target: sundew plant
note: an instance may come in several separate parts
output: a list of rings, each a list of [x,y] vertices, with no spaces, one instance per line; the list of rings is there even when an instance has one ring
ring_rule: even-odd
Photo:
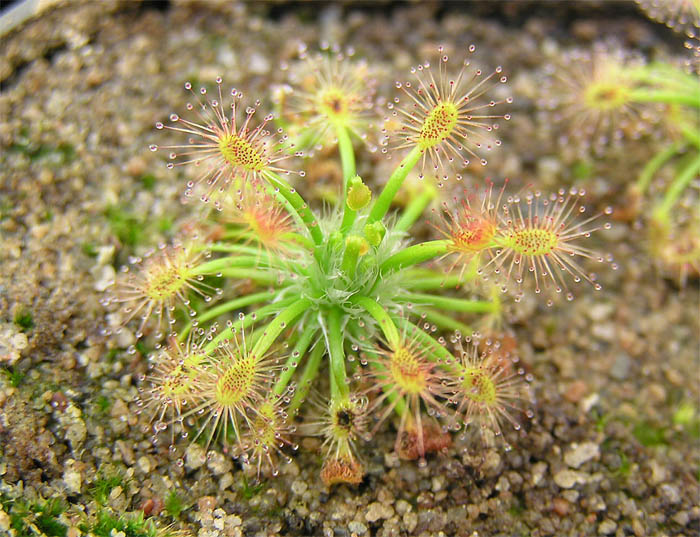
[[[185,85],[189,99],[184,111],[155,126],[182,138],[177,144],[150,146],[167,154],[169,167],[188,176],[184,195],[205,208],[188,232],[134,261],[115,282],[107,302],[119,305],[122,329],[128,324],[156,347],[137,402],[155,442],[168,440],[175,453],[181,437],[225,447],[260,474],[277,474],[280,461],[290,458],[302,433],[321,436],[324,448],[321,476],[325,484],[361,482],[364,472],[359,442],[395,423],[397,455],[424,464],[427,453],[448,449],[451,430],[474,431],[468,438],[472,444],[509,446],[534,413],[529,376],[518,362],[517,349],[505,349],[494,336],[503,322],[502,303],[531,293],[550,305],[560,296],[572,300],[576,286],[601,287],[586,265],[610,260],[587,246],[591,233],[606,226],[603,212],[590,215],[581,202],[583,190],[569,189],[547,194],[522,188],[510,194],[507,182],[466,185],[465,168],[485,165],[489,150],[500,145],[496,132],[510,117],[501,66],[485,71],[472,65],[473,45],[453,64],[442,49],[436,65],[425,63],[414,68],[409,79],[396,83],[396,96],[386,108],[380,148],[396,164],[389,177],[378,177],[373,189],[357,174],[356,159],[371,147],[369,131],[375,109],[370,70],[349,55],[331,51],[299,62],[300,85],[287,89],[283,121],[261,111],[261,102],[248,100],[239,89],[226,90],[220,77],[207,89]],[[316,212],[294,187],[303,183],[308,160],[319,145],[337,146],[343,179],[335,207]],[[413,169],[426,178],[401,211],[395,212],[391,205]],[[426,212],[438,194],[427,175],[447,185],[462,179],[461,194]],[[425,213],[435,239],[417,243],[410,231]],[[464,323],[467,316],[482,328],[483,334]]]

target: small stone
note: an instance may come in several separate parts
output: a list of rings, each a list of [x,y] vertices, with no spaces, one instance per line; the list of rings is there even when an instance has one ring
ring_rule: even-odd
[[[686,511],[678,511],[672,518],[672,520],[681,526],[685,526],[689,523],[690,519],[689,513]]]
[[[660,486],[660,491],[662,495],[667,502],[671,504],[678,504],[681,500],[681,496],[679,492],[677,487],[671,484],[666,483]]]
[[[207,466],[214,474],[218,476],[230,471],[232,468],[232,464],[231,460],[223,455],[222,453],[214,451],[210,451],[206,456],[207,460]]]
[[[137,461],[137,465],[139,469],[142,473],[146,474],[150,473],[152,466],[151,468],[151,463],[149,458],[145,456],[141,456]]]
[[[570,503],[564,498],[557,497],[552,500],[552,509],[558,516],[563,517],[567,516],[569,512],[570,508]]]
[[[630,356],[625,353],[621,353],[617,357],[610,370],[610,375],[613,379],[618,380],[623,380],[627,378],[629,374],[630,367],[632,362]]]
[[[649,478],[649,483],[654,486],[659,484],[665,482],[667,478],[667,471],[665,467],[659,463],[656,459],[652,459],[649,464],[651,470],[651,474]]]
[[[585,484],[587,481],[587,474],[571,470],[563,470],[554,474],[553,478],[555,482],[559,487],[567,489],[574,487],[577,484]]]
[[[133,177],[137,177],[141,175],[145,172],[147,165],[143,157],[135,156],[130,158],[126,165],[126,171],[129,175]]]
[[[603,535],[608,535],[614,533],[618,525],[613,521],[609,519],[605,519],[599,524],[598,529],[599,533]]]
[[[204,448],[196,444],[191,444],[187,449],[185,455],[185,465],[188,470],[195,470],[201,467],[205,464],[207,458],[206,453]]]
[[[213,510],[216,505],[216,499],[211,496],[203,496],[198,501],[198,510],[201,512],[209,512]]]
[[[616,332],[614,323],[602,323],[600,324],[593,324],[591,330],[592,335],[598,339],[603,341],[610,342],[614,341]]]
[[[110,492],[109,497],[110,500],[115,500],[122,494],[123,490],[121,486],[117,485],[117,486],[113,488]]]
[[[385,467],[390,468],[398,468],[400,465],[400,460],[397,454],[393,450],[392,452],[388,452],[384,454],[384,463]]]
[[[431,487],[433,492],[440,492],[444,488],[446,481],[446,480],[445,476],[441,475],[437,475],[432,478],[431,483]]]
[[[657,383],[652,383],[648,385],[647,390],[648,395],[652,402],[657,403],[662,403],[666,401],[667,397],[667,392],[665,388],[661,384]]]
[[[263,55],[259,53],[252,53],[248,59],[248,67],[251,73],[256,74],[265,74],[269,71],[270,67],[270,63],[267,58]]]
[[[483,463],[480,468],[483,473],[485,477],[494,477],[500,473],[501,469],[501,457],[497,451],[492,449],[485,454],[484,458]]]
[[[580,379],[569,384],[563,394],[564,398],[573,403],[578,403],[585,394],[588,388],[586,383]]]
[[[365,518],[369,523],[375,522],[380,519],[385,519],[389,518],[393,516],[394,512],[393,508],[389,505],[384,505],[378,502],[372,502],[368,507],[367,513],[365,514]]]
[[[564,461],[569,467],[577,469],[585,463],[594,458],[599,457],[600,453],[599,446],[592,442],[586,442],[579,444],[575,443],[571,444],[570,449],[564,456]]]
[[[531,482],[533,486],[537,486],[542,480],[547,469],[547,463],[543,462],[537,462],[532,466],[531,475]]]
[[[403,523],[405,527],[409,534],[412,534],[416,527],[418,523],[418,515],[414,512],[407,512],[403,517]]]
[[[368,530],[367,526],[360,522],[356,521],[353,521],[348,524],[349,531],[359,536],[364,535]]]
[[[82,482],[81,472],[76,467],[75,461],[73,459],[69,459],[66,463],[66,469],[63,475],[63,480],[69,492],[73,494],[79,494],[81,490]]]
[[[402,516],[411,511],[412,507],[410,503],[405,500],[401,499],[396,502],[395,507],[396,512],[401,516]]]
[[[600,322],[606,319],[611,315],[615,308],[615,306],[611,303],[598,303],[590,306],[587,310],[588,317],[595,322]]]
[[[578,499],[580,495],[578,491],[569,489],[571,490],[563,490],[561,496],[570,503],[575,503]]]
[[[296,495],[302,495],[308,488],[308,484],[304,481],[300,479],[297,479],[292,483],[291,488],[292,492]]]
[[[11,520],[9,516],[5,511],[0,508],[0,530],[4,531],[9,533],[10,528]]]
[[[233,476],[231,472],[226,472],[226,473],[222,475],[219,481],[219,489],[223,491],[227,489],[233,484],[234,480]]]
[[[646,532],[644,524],[638,519],[634,519],[632,522],[632,529],[634,533],[635,537],[644,537],[646,536]]]

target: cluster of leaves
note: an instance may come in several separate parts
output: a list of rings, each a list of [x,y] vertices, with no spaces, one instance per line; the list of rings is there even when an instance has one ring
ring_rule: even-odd
[[[400,456],[424,462],[426,454],[450,446],[450,431],[473,426],[485,444],[500,440],[509,429],[523,432],[521,424],[534,415],[525,367],[519,363],[517,349],[500,345],[501,296],[545,295],[550,306],[559,293],[574,298],[570,286],[583,282],[600,289],[595,276],[582,266],[583,261],[612,261],[581,243],[607,224],[599,221],[603,213],[586,215],[579,190],[506,194],[506,187],[472,187],[443,205],[432,225],[442,237],[411,245],[410,230],[438,194],[426,179],[401,213],[390,214],[392,204],[413,168],[419,177],[436,176],[441,184],[465,178],[470,166],[486,166],[485,153],[502,145],[494,135],[512,98],[490,98],[507,80],[500,66],[488,73],[472,65],[472,45],[458,69],[452,71],[446,51],[440,48],[436,69],[426,62],[413,69],[413,80],[395,84],[403,96],[392,100],[382,130],[381,153],[401,159],[376,197],[357,173],[354,139],[368,152],[374,85],[369,66],[337,51],[303,56],[290,69],[292,86],[279,99],[280,122],[292,136],[273,126],[273,114],[256,121],[259,102],[243,108],[243,93],[234,87],[226,99],[218,77],[214,97],[185,85],[191,96],[186,118],[172,113],[168,126],[158,121],[156,129],[187,135],[187,143],[156,147],[167,151],[171,170],[191,164],[199,173],[185,184],[185,197],[198,197],[210,210],[184,229],[179,240],[137,257],[116,282],[105,303],[121,305],[122,320],[116,331],[137,320],[136,339],[151,334],[158,348],[142,381],[138,405],[148,417],[154,443],[170,428],[170,445],[176,450],[175,434],[230,444],[232,453],[261,471],[278,472],[278,460],[296,448],[294,417],[314,386],[302,433],[323,436],[326,455],[320,477],[327,483],[360,483],[364,472],[355,441],[368,438],[394,415],[398,429],[396,449]],[[338,146],[343,178],[338,204],[329,216],[319,217],[290,182],[306,175],[289,164],[315,154],[320,145]],[[465,314],[484,327],[484,335],[464,322]],[[177,310],[186,312],[188,322],[178,319]],[[464,289],[484,298],[465,298]],[[325,372],[327,383],[315,380]]]
[[[697,117],[700,110],[700,84],[696,73],[669,62],[658,61],[649,63],[641,56],[610,43],[597,43],[590,49],[574,49],[565,54],[561,61],[549,66],[550,76],[539,103],[550,124],[561,126],[560,139],[563,145],[577,148],[584,160],[592,155],[599,158],[621,151],[628,151],[633,142],[640,139],[648,146],[658,148],[638,174],[636,181],[630,181],[625,192],[626,208],[618,214],[618,218],[643,221],[648,231],[647,251],[660,266],[677,276],[683,286],[689,276],[697,276],[700,271],[700,211],[697,192],[697,179],[700,173],[700,131],[697,124]],[[690,2],[671,10],[673,2],[642,2],[647,8],[660,15],[663,10],[674,11],[665,18],[671,26],[686,31],[700,20],[696,5]],[[687,8],[689,13],[681,14]]]

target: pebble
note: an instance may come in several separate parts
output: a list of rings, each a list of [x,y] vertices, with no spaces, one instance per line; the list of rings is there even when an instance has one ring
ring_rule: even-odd
[[[531,473],[531,482],[533,486],[537,486],[542,480],[547,469],[547,463],[541,461],[536,463],[532,466]]]
[[[137,461],[137,465],[141,472],[145,473],[146,474],[150,473],[151,469],[151,463],[150,459],[146,456],[140,456]]]
[[[588,317],[595,322],[600,322],[606,319],[611,315],[615,308],[614,304],[610,303],[597,303],[590,306],[587,310]]]
[[[483,473],[485,477],[494,477],[500,473],[501,469],[501,464],[502,460],[501,457],[497,451],[491,448],[485,455],[483,463],[480,468]]]
[[[623,380],[628,377],[632,361],[629,355],[623,352],[618,355],[610,370],[610,375],[613,379],[618,380]]]
[[[666,481],[668,473],[665,467],[659,463],[656,459],[652,459],[649,464],[651,470],[651,474],[648,479],[649,484],[653,486],[657,485]]]
[[[73,494],[80,494],[82,483],[82,476],[80,471],[76,467],[75,460],[69,459],[65,462],[66,468],[63,475],[63,480],[66,485],[68,491]]]
[[[667,502],[671,504],[678,504],[681,500],[681,496],[676,486],[668,483],[660,486],[660,491],[662,495]]]
[[[223,491],[224,490],[228,489],[234,482],[233,474],[230,472],[225,472],[227,473],[223,474],[219,480],[219,489]]]
[[[445,476],[441,475],[437,475],[432,478],[431,483],[431,487],[433,492],[440,492],[444,487],[446,483],[446,479]]]
[[[185,465],[188,470],[195,470],[201,467],[205,464],[206,460],[206,453],[204,449],[200,446],[196,444],[191,444],[187,449],[185,455]]]
[[[222,475],[232,470],[232,463],[230,459],[219,452],[215,451],[211,451],[206,455],[207,463],[207,467],[217,476]]]
[[[397,453],[393,452],[388,452],[384,454],[384,463],[385,467],[390,468],[398,468],[400,465],[400,460]]]
[[[599,446],[592,442],[585,442],[580,444],[574,443],[570,445],[570,449],[564,456],[564,461],[569,467],[577,469],[585,463],[594,458],[599,457],[600,453]]]
[[[378,502],[372,502],[368,507],[368,509],[365,515],[365,519],[370,523],[375,522],[380,519],[387,519],[394,515],[394,509],[389,505],[384,505]]]
[[[598,529],[599,533],[603,535],[608,535],[614,533],[618,525],[613,521],[609,519],[605,519],[599,524]]]
[[[614,341],[616,332],[614,323],[608,322],[610,323],[592,324],[591,332],[594,337],[603,341],[610,342]]]
[[[300,479],[297,479],[292,483],[291,488],[292,492],[296,495],[302,495],[308,488],[308,484],[304,481]]]
[[[588,479],[588,475],[584,473],[566,469],[568,470],[562,470],[554,474],[553,478],[555,482],[559,487],[567,489],[574,487],[577,484],[585,484]]]
[[[416,527],[418,523],[418,515],[414,512],[408,512],[403,515],[402,521],[405,527],[409,534],[412,534]]]
[[[582,380],[578,380],[571,383],[567,386],[566,390],[563,394],[564,398],[573,403],[577,403],[585,394],[588,388],[586,383]]]
[[[402,516],[409,512],[413,509],[412,505],[408,502],[405,500],[401,499],[396,502],[395,507],[396,512],[401,516]]]
[[[687,525],[690,520],[689,512],[685,511],[678,511],[672,518],[673,521],[682,526],[683,526]]]
[[[360,536],[366,533],[368,529],[366,525],[361,522],[353,521],[348,524],[348,528],[351,532]]]
[[[564,517],[568,515],[570,508],[570,503],[564,498],[557,497],[552,500],[552,508],[555,513],[561,517]]]

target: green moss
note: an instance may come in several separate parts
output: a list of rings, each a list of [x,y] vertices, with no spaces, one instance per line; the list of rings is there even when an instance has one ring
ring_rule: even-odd
[[[521,517],[525,510],[525,506],[519,498],[515,497],[512,505],[509,507],[508,512],[512,517],[517,518]]]
[[[112,403],[106,396],[102,395],[95,400],[95,404],[98,411],[103,414],[106,414],[111,407]]]
[[[163,216],[157,220],[157,226],[158,230],[162,233],[167,233],[171,231],[173,227],[173,219],[168,216]]]
[[[118,206],[110,206],[105,210],[105,215],[112,231],[122,244],[133,247],[140,243],[144,236],[144,224],[137,217]]]
[[[694,419],[696,415],[696,411],[694,405],[688,402],[685,402],[680,404],[672,418],[673,423],[678,425],[685,426],[691,424]]]
[[[165,499],[164,504],[165,511],[172,517],[176,519],[180,516],[181,512],[186,508],[183,499],[179,496],[175,490],[171,490]]]
[[[249,500],[259,493],[263,488],[264,485],[261,483],[254,484],[250,484],[244,475],[241,480],[241,485],[239,491],[244,499]]]
[[[91,523],[82,523],[80,529],[86,533],[91,533],[98,537],[112,537],[113,533],[123,532],[126,537],[158,537],[158,529],[152,521],[148,520],[144,520],[142,512],[134,514],[125,514],[117,515],[106,509],[102,509],[97,513],[96,520]]]
[[[81,244],[81,249],[86,256],[93,258],[97,257],[98,251],[97,253],[97,249],[94,244],[87,242],[85,242]]]
[[[41,535],[47,537],[66,537],[68,527],[58,519],[66,509],[65,503],[57,499],[41,500],[34,502],[25,501],[21,499],[14,501],[3,495],[0,499],[4,510],[9,514],[11,528],[20,536]]]
[[[573,166],[571,170],[574,179],[579,181],[583,181],[589,179],[593,174],[594,168],[592,163],[584,161],[577,161]]]
[[[11,386],[16,388],[20,386],[23,380],[26,375],[18,370],[17,368],[2,368],[2,374],[5,375],[8,381]]]
[[[13,320],[16,325],[24,332],[31,330],[34,326],[33,316],[30,310],[22,308],[16,312]]]
[[[665,429],[660,427],[656,427],[646,422],[640,422],[633,427],[633,434],[635,437],[643,446],[648,447],[663,445],[667,444],[665,437]]]
[[[144,175],[139,178],[139,179],[143,186],[146,190],[153,190],[154,187],[157,181],[155,176],[152,174],[144,174]]]
[[[120,471],[114,469],[110,469],[100,473],[95,482],[91,490],[93,497],[97,503],[102,505],[106,504],[112,490],[119,486],[124,487],[126,484],[126,480]]]
[[[620,466],[613,471],[613,475],[624,478],[628,477],[630,475],[632,464],[624,452],[618,450],[618,455],[620,459]]]

